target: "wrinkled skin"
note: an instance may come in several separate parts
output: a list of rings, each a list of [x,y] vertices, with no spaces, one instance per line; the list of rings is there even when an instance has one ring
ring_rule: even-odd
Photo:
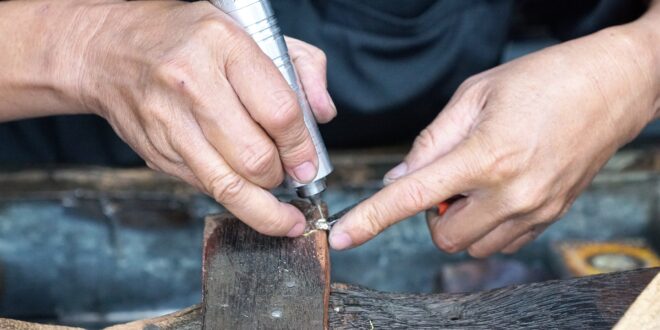
[[[271,63],[243,31],[226,16],[205,2],[89,0],[0,1],[0,47],[4,50],[0,62],[0,121],[69,113],[92,113],[106,118],[121,137],[137,151],[151,167],[179,177],[214,197],[248,225],[265,234],[299,236],[304,228],[304,216],[292,206],[280,202],[266,190],[280,183],[285,172],[305,182],[313,177],[318,163],[294,95]],[[386,176],[387,187],[348,213],[331,231],[330,244],[338,250],[362,244],[389,226],[453,196],[465,195],[441,217],[429,212],[428,223],[434,242],[442,249],[452,253],[466,249],[478,258],[499,251],[514,252],[565,212],[611,155],[657,116],[660,105],[660,17],[657,0],[646,15],[634,23],[612,28],[532,54],[470,78],[462,85],[448,105],[419,136],[405,161]],[[289,38],[290,51],[318,122],[327,122],[337,114],[325,86],[325,58],[318,49]]]
[[[467,249],[472,256],[484,257],[499,251],[513,253],[534,238],[564,213],[616,150],[636,136],[644,126],[656,117],[660,107],[660,17],[657,6],[645,16],[632,24],[607,29],[593,35],[558,45],[518,59],[477,75],[465,81],[435,120],[421,132],[403,163],[389,172],[384,179],[386,187],[347,214],[331,231],[330,242],[334,249],[344,249],[364,243],[391,225],[457,195],[466,196],[453,204],[443,216],[427,211],[427,221],[433,240],[440,249],[452,253]]]
[[[17,26],[0,24],[3,35],[16,35],[15,40],[6,40],[9,53],[3,61],[3,67],[16,68],[0,75],[0,98],[12,101],[0,103],[0,121],[63,113],[94,113],[106,119],[114,129],[152,168],[180,178],[212,196],[247,224],[264,234],[297,236],[302,234],[305,224],[304,216],[293,206],[280,202],[267,190],[282,183],[285,171],[301,182],[310,182],[316,175],[318,160],[295,95],[277,69],[245,32],[226,15],[205,1],[190,3],[174,1],[11,1],[0,4],[0,12],[13,19]],[[326,88],[325,56],[319,49],[294,39],[287,39],[291,55],[317,120],[326,123],[337,114]]]

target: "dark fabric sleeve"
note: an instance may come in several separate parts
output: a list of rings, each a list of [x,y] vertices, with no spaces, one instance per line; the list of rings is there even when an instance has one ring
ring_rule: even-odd
[[[359,147],[408,142],[439,113],[461,82],[470,76],[499,64],[504,49],[511,35],[515,13],[522,13],[523,21],[546,25],[552,34],[562,39],[568,39],[587,34],[605,27],[630,21],[639,16],[645,9],[643,0],[392,0],[271,0],[284,33],[317,46],[325,51],[328,59],[328,86],[339,110],[339,116],[331,123],[320,128],[329,147]],[[136,165],[144,163],[126,144],[122,142],[103,119],[91,116],[60,116],[0,124],[0,164],[39,164],[48,163],[126,165]]]
[[[647,8],[647,1],[643,0],[556,0],[552,1],[546,0],[519,0],[517,4],[518,14],[524,16],[523,20],[530,24],[541,24],[547,26],[552,35],[561,40],[568,40],[590,34],[607,27],[626,23],[634,20],[642,15]]]
[[[273,4],[280,24],[285,34],[301,39],[324,50],[328,59],[328,87],[339,110],[338,118],[320,128],[329,147],[359,147],[397,143],[407,143],[438,114],[460,83],[470,76],[498,64],[506,43],[513,1],[463,0],[412,1],[392,0],[274,0]]]
[[[57,116],[24,120],[0,124],[0,166],[6,167],[69,164],[105,165],[126,166],[145,165],[140,157],[126,144],[118,137],[107,122],[100,117],[89,115],[73,115],[69,116]]]

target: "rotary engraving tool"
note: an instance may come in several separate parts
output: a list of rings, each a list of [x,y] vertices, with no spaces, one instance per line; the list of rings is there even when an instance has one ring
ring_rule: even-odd
[[[297,73],[291,61],[285,41],[278,24],[269,0],[208,0],[215,6],[227,14],[240,24],[253,39],[261,49],[273,62],[282,74],[290,86],[295,92],[304,115],[304,121],[314,144],[318,159],[318,173],[312,182],[305,184],[298,182],[288,175],[285,180],[288,187],[295,189],[298,196],[309,200],[321,210],[321,194],[326,188],[326,178],[333,170],[328,154],[309,104],[301,86]]]

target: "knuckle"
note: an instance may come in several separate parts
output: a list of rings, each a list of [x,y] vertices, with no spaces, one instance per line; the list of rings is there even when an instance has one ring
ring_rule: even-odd
[[[182,143],[177,141],[181,134],[176,134],[177,130],[172,129],[171,124],[172,118],[162,118],[167,116],[160,115],[160,120],[158,116],[154,116],[155,120],[153,121],[160,121],[160,124],[154,129],[148,131],[146,135],[152,146],[155,152],[157,152],[160,158],[179,167],[184,162],[183,159],[178,151]]]
[[[221,14],[218,12],[216,13],[208,14],[202,19],[197,22],[195,30],[201,35],[213,37],[222,36],[224,39],[239,35],[241,31],[235,24],[233,24],[228,20]]]
[[[163,61],[155,65],[152,73],[156,81],[165,86],[179,91],[189,91],[190,89],[186,87],[191,84],[194,80],[192,65],[185,59],[173,59],[171,60]]]
[[[145,160],[145,162],[148,168],[153,169],[151,170],[162,172],[160,168],[154,163],[148,160]]]
[[[520,250],[520,247],[505,247],[501,252],[504,254],[510,255],[514,254]]]
[[[289,127],[297,121],[302,119],[302,112],[300,111],[296,95],[293,90],[280,90],[273,93],[274,104],[274,108],[270,116],[269,120],[272,127],[279,130],[287,129]]]
[[[484,78],[484,73],[480,73],[472,76],[463,81],[459,86],[456,91],[455,95],[459,95],[472,98],[473,96],[478,98],[483,94],[485,90],[488,90],[489,80]]]
[[[440,249],[446,252],[451,254],[456,253],[461,251],[460,247],[457,241],[453,238],[447,237],[440,232],[432,233],[432,238],[435,245]]]
[[[566,208],[560,203],[556,202],[555,202],[548,204],[542,211],[541,209],[540,214],[539,216],[543,222],[553,221],[554,220],[559,218],[563,215]]]
[[[319,48],[305,42],[292,38],[286,38],[291,53],[295,53],[301,56],[323,65],[327,64],[327,58],[325,52]]]
[[[535,239],[543,232],[544,228],[543,226],[534,226],[530,231],[529,233],[530,241]]]
[[[310,136],[305,127],[305,125],[297,128],[295,127],[288,130],[285,135],[279,135],[275,141],[279,152],[278,155],[280,158],[283,165],[288,167],[297,165],[304,161],[312,161],[316,157],[315,148]]]
[[[425,150],[434,148],[437,144],[437,139],[434,132],[429,127],[425,127],[419,134],[415,139],[414,144],[415,147],[420,148]]]
[[[568,204],[562,206],[556,217],[557,219],[562,218],[567,214],[571,207],[572,203],[568,203]]]
[[[165,133],[170,127],[170,123],[171,115],[167,114],[163,108],[155,107],[148,104],[140,105],[138,108],[140,119],[147,130],[146,134],[146,138],[152,141],[157,138],[154,136],[161,133],[161,132]]]
[[[218,202],[229,204],[236,203],[240,197],[243,191],[245,183],[241,177],[231,171],[226,173],[220,173],[213,176],[207,181],[208,186],[207,189]]]
[[[498,150],[492,151],[489,156],[483,162],[483,172],[488,174],[488,177],[495,183],[500,183],[505,182],[516,176],[519,172],[519,164],[512,153],[499,149]]]
[[[515,216],[528,214],[533,212],[542,207],[545,201],[545,196],[542,190],[537,188],[535,185],[530,184],[516,187],[511,192],[506,195],[503,202],[502,209],[509,210],[511,214],[506,214],[509,216]]]
[[[313,55],[321,65],[325,66],[327,63],[327,57],[324,51],[316,47],[312,47],[312,53]]]
[[[466,79],[460,84],[459,89],[463,90],[468,89],[474,86],[483,81],[482,77],[479,75],[474,75],[472,76],[471,76]]]
[[[252,145],[243,149],[239,157],[241,160],[247,175],[258,177],[270,172],[279,160],[278,154],[273,146],[267,145]]]
[[[141,157],[145,160],[146,165],[150,168],[157,171],[164,172],[164,166],[168,160],[146,136],[146,133],[142,144],[140,153]]]
[[[260,54],[261,51],[253,41],[239,29],[232,28],[228,30],[227,34],[224,38],[232,43],[231,46],[226,48],[227,52],[226,51],[227,56],[226,67],[234,67],[238,69],[245,65],[245,59],[254,58],[255,54]]]
[[[246,64],[245,59],[253,58],[255,54],[259,54],[260,50],[254,41],[235,23],[223,16],[225,14],[219,14],[215,15],[211,15],[206,19],[199,22],[197,29],[197,34],[203,45],[215,44],[218,39],[223,41],[219,54],[221,63],[224,63],[224,72],[228,71],[233,68],[238,70]]]
[[[490,256],[492,253],[489,251],[480,246],[476,245],[472,245],[467,250],[469,255],[475,258],[484,258]]]
[[[384,217],[382,211],[377,207],[371,203],[365,205],[366,209],[364,211],[363,216],[365,220],[366,227],[363,227],[363,229],[370,237],[374,237],[384,230],[386,226],[383,222]]]
[[[422,210],[426,209],[429,201],[429,193],[422,182],[415,178],[409,177],[405,179],[408,184],[402,185],[403,189],[401,193],[402,198],[400,200],[400,206],[405,213],[416,213]]]
[[[524,195],[515,195],[510,197],[508,202],[509,208],[514,214],[518,215],[522,215],[530,213],[537,209],[539,205],[538,201],[532,197]]]
[[[283,228],[282,223],[284,222],[275,217],[269,218],[256,223],[253,228],[260,233],[267,235],[277,235],[283,232]]]

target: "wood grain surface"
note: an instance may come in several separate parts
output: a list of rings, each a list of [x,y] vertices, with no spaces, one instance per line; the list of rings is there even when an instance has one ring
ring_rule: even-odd
[[[330,329],[550,329],[609,329],[613,327],[631,304],[655,276],[660,273],[660,268],[651,268],[563,280],[559,280],[514,286],[471,294],[433,294],[429,295],[384,293],[344,284],[332,284],[328,309]],[[203,317],[201,305],[196,305],[184,310],[161,317],[114,326],[107,330],[202,330]],[[4,319],[0,319],[0,329],[21,330],[71,330],[79,328],[57,327]],[[210,329],[235,329],[229,324],[214,324]],[[246,324],[254,325],[254,321],[249,319],[239,322],[238,328],[246,328]],[[274,328],[308,329],[280,324]],[[255,329],[270,328],[259,323]],[[645,326],[634,329],[648,329],[649,324],[644,322]],[[650,299],[651,306],[655,306],[655,300]],[[643,302],[649,300],[642,295]],[[650,323],[650,329],[656,324]]]
[[[471,294],[432,294],[428,295],[384,293],[342,284],[332,284],[330,304],[330,329],[533,329],[609,329],[614,326],[637,296],[658,272],[660,267],[563,280],[558,280],[514,286]]]
[[[329,293],[329,263],[327,237],[327,232],[319,231],[308,236],[295,239],[265,236],[256,232],[228,213],[217,216],[209,216],[206,220],[203,259],[203,329],[327,329],[327,316]],[[298,205],[311,223],[319,218],[318,211],[305,202]]]

